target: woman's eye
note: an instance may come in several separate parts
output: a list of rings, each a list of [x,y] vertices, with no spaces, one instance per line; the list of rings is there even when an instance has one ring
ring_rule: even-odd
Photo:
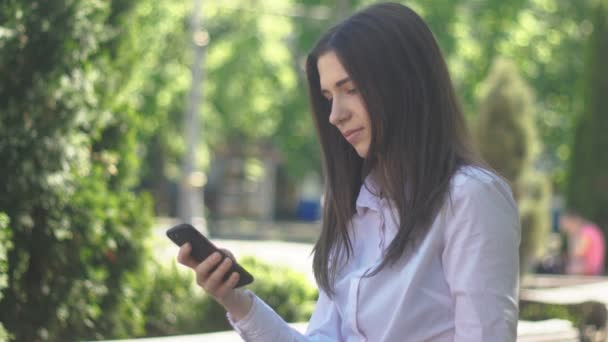
[[[347,92],[349,94],[356,94],[358,90],[355,88],[351,88],[353,89],[348,89]]]

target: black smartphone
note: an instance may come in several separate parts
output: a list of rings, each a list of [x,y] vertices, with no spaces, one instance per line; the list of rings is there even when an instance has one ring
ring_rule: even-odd
[[[203,235],[195,228],[189,224],[184,223],[175,226],[167,230],[166,234],[176,245],[181,246],[187,242],[188,242],[192,245],[191,256],[199,262],[201,262],[216,251],[222,254],[224,258],[229,256],[214,245]],[[226,274],[223,281],[226,281],[233,271],[239,273],[239,280],[235,287],[236,288],[244,286],[253,282],[254,277],[241,266],[234,261],[230,269]]]

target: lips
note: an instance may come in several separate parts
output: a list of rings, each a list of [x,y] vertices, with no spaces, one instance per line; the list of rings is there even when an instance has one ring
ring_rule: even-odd
[[[342,133],[346,140],[350,142],[352,144],[356,139],[358,135],[363,129],[362,127],[360,128],[348,130]]]

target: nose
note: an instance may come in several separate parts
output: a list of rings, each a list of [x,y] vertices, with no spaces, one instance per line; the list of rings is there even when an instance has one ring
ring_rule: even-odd
[[[339,98],[334,98],[332,102],[331,111],[329,117],[329,121],[332,125],[337,126],[342,122],[348,118],[348,112],[341,102],[337,99]]]

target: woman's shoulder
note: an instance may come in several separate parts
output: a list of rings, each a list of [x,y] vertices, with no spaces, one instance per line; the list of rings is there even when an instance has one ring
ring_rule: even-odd
[[[506,180],[501,177],[491,170],[477,166],[463,166],[453,176],[450,189],[450,196],[452,201],[460,201],[474,199],[482,200],[492,198],[497,196],[501,197],[514,204],[512,191]]]
[[[490,233],[500,237],[510,232],[520,232],[518,209],[510,187],[504,179],[490,170],[479,167],[468,166],[460,169],[453,177],[449,197],[443,209],[443,216],[447,224],[446,233],[447,238],[453,237],[457,234],[486,236]],[[518,238],[518,233],[513,236]]]

